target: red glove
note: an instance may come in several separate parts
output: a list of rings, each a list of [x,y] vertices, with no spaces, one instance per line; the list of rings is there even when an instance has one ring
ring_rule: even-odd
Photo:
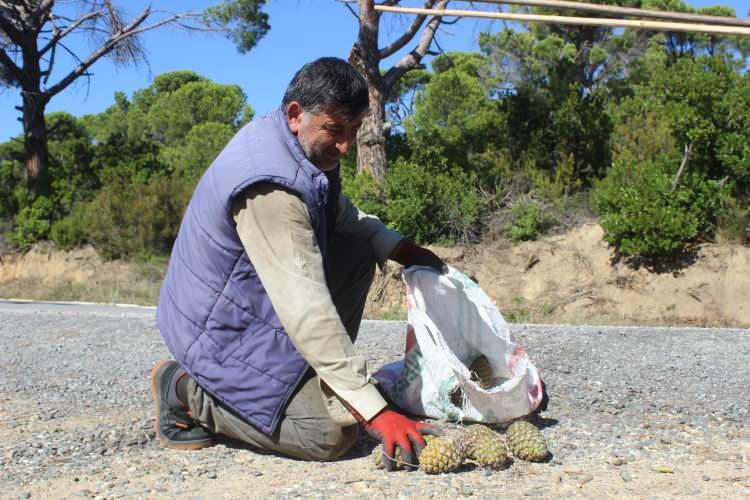
[[[381,441],[383,449],[383,460],[386,470],[392,471],[394,467],[393,457],[397,446],[401,449],[401,459],[407,464],[417,465],[416,460],[425,445],[423,434],[439,435],[443,433],[439,428],[433,425],[420,423],[410,419],[386,407],[368,422],[361,421],[364,430],[372,437]],[[360,417],[355,412],[355,416]],[[407,465],[408,469],[412,467]]]
[[[447,265],[435,254],[426,248],[417,245],[409,239],[403,239],[391,255],[391,259],[399,263],[408,268],[414,265],[424,266],[428,266],[446,275],[448,271]]]

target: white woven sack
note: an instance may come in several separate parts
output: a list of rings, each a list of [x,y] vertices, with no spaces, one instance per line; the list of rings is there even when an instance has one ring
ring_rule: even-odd
[[[537,371],[521,345],[513,341],[507,324],[497,308],[479,286],[466,275],[451,267],[446,276],[424,267],[413,267],[404,271],[403,276],[407,294],[408,318],[407,346],[404,359],[385,366],[374,375],[390,399],[409,413],[443,420],[494,423],[503,422],[529,414],[540,404],[542,398],[541,381]],[[472,379],[468,366],[480,355],[487,356],[492,372],[493,386],[485,391]]]

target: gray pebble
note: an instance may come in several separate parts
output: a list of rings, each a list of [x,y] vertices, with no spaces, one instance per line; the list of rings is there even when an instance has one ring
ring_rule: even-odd
[[[282,496],[330,497],[329,484],[309,480],[304,471],[313,465],[223,445],[192,453],[177,453],[163,449],[153,436],[153,405],[146,380],[153,362],[170,356],[154,326],[153,314],[31,313],[2,311],[0,326],[0,392],[3,396],[4,425],[13,426],[12,441],[1,443],[0,463],[10,498],[28,493],[31,484],[63,478],[72,486],[79,477],[103,486],[96,492],[84,489],[72,494],[79,497],[112,496],[133,492],[135,497],[174,496],[205,479],[214,479],[239,464],[252,463],[243,478],[257,484],[285,484],[277,489]],[[746,359],[750,352],[750,337],[745,330],[671,329],[567,326],[511,325],[511,330],[545,378],[551,395],[549,411],[541,414],[542,430],[555,454],[550,464],[530,464],[518,461],[505,471],[469,470],[443,477],[425,477],[420,472],[368,477],[368,496],[397,497],[407,482],[428,496],[475,496],[491,498],[499,487],[518,484],[508,495],[549,496],[549,490],[532,486],[531,478],[552,479],[573,464],[601,464],[616,455],[632,465],[653,458],[659,463],[676,463],[690,456],[690,443],[695,437],[706,441],[740,432],[748,423],[745,388],[750,372]],[[402,356],[405,322],[365,322],[358,344],[373,369]],[[339,461],[322,466],[344,478],[351,464],[365,463],[354,456],[343,473]],[[281,467],[297,467],[298,473],[279,479]],[[623,466],[618,471],[623,482],[632,482],[631,473]],[[698,435],[683,436],[686,427],[701,431]],[[60,342],[60,332],[78,332]],[[69,425],[79,415],[86,425]],[[725,383],[714,384],[719,376]]]

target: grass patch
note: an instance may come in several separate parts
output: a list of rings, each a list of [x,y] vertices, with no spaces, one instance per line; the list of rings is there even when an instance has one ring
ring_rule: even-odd
[[[393,306],[383,311],[382,315],[382,319],[389,321],[403,321],[407,319],[408,315],[406,308],[402,306]]]
[[[18,279],[0,283],[0,297],[11,298],[20,298],[32,300],[94,302],[99,303],[123,303],[150,306],[156,305],[160,289],[166,270],[166,262],[149,262],[147,263],[131,263],[126,267],[121,267],[120,272],[108,273],[98,273],[90,282],[82,283],[69,280],[51,282],[37,278]]]

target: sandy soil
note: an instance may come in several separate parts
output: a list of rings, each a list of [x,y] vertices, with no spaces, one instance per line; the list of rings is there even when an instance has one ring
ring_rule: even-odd
[[[603,240],[601,226],[592,223],[580,226],[567,233],[517,245],[502,241],[489,242],[473,246],[433,247],[436,252],[454,267],[475,277],[510,322],[590,324],[680,325],[750,327],[750,247],[735,245],[701,244],[680,260],[654,267],[616,259],[613,251]],[[69,252],[59,252],[47,246],[39,246],[27,252],[0,256],[0,297],[48,299],[71,299],[108,302],[154,303],[162,272],[152,272],[148,276],[121,262],[102,262],[91,247]],[[374,319],[405,319],[404,295],[398,267],[389,265],[383,274],[378,272],[364,316]]]
[[[477,279],[485,292],[492,298],[509,321],[518,322],[589,324],[724,326],[743,327],[750,325],[750,247],[735,245],[701,244],[680,260],[655,267],[616,259],[615,253],[602,238],[603,232],[600,226],[592,223],[580,226],[565,234],[513,246],[501,241],[466,247],[432,248],[456,268]],[[401,285],[397,268],[377,278],[366,314],[374,317],[403,309]]]

